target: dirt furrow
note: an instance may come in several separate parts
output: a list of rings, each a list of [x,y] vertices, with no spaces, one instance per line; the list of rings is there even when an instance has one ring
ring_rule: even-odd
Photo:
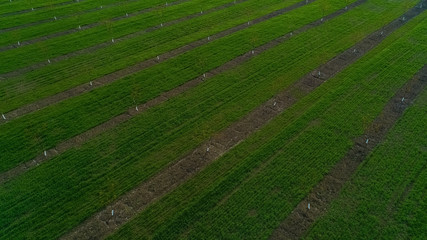
[[[308,196],[302,201],[297,206],[293,211],[281,224],[272,235],[270,239],[300,239],[306,234],[312,223],[325,214],[328,210],[329,205],[339,194],[344,185],[351,177],[358,167],[369,154],[384,138],[388,132],[403,113],[406,108],[411,105],[416,96],[427,86],[427,64],[423,69],[391,98],[381,113],[368,128],[364,134],[354,140],[354,144],[343,159],[338,162],[334,167],[312,190]],[[310,204],[310,209],[307,208],[308,204]]]
[[[105,24],[101,21],[102,22],[97,22],[85,25],[79,27],[76,24],[76,28],[54,33],[47,35],[35,38],[10,45],[0,47],[0,52],[6,51],[11,49],[33,44],[43,41],[58,37],[93,28]],[[130,14],[117,17],[110,19],[112,23],[113,22],[121,20],[127,18],[154,11],[160,8],[162,6],[156,6],[151,8],[147,8]],[[30,70],[35,70],[33,69],[28,69],[34,66],[38,66],[40,63],[16,71],[5,74],[0,75],[3,78],[7,77],[16,76],[17,72],[21,74]],[[190,0],[179,0],[174,2],[168,3],[168,6],[178,5],[179,4]],[[129,38],[128,35],[121,37],[116,40],[124,40]],[[90,47],[82,50],[88,50],[99,45],[97,45]],[[56,58],[51,60],[51,62],[55,62],[54,60],[59,60]],[[46,62],[40,66],[47,66]],[[195,16],[198,16],[202,14],[192,14]],[[52,20],[55,21],[59,20],[58,18],[56,19],[53,18]],[[45,20],[45,22],[49,22],[51,20]],[[68,54],[61,56],[62,57]],[[102,45],[103,43],[99,44]]]
[[[78,227],[61,239],[72,239],[103,238],[114,231],[134,217],[152,203],[174,189],[179,185],[186,181],[246,138],[251,134],[303,97],[307,95],[313,90],[325,81],[358,59],[368,51],[377,45],[384,37],[380,29],[349,49],[304,77],[287,89],[266,102],[246,116],[226,129],[217,134],[208,141],[202,144],[189,154],[166,168],[150,179],[124,195],[101,211],[85,221]],[[394,30],[404,24],[398,20],[386,26],[389,31]],[[317,72],[330,69],[325,76],[318,78]],[[294,92],[303,92],[304,94],[296,96]],[[359,49],[358,54],[353,53],[354,48]],[[114,209],[114,215],[111,214]]]
[[[334,13],[323,18],[323,21],[319,20],[276,39],[257,48],[252,51],[238,57],[208,72],[203,76],[191,80],[186,83],[166,92],[144,104],[139,105],[134,108],[128,109],[128,111],[109,120],[89,130],[67,140],[59,144],[54,148],[48,150],[32,160],[21,164],[14,168],[6,172],[0,174],[0,184],[24,173],[30,169],[74,147],[78,146],[103,132],[115,127],[120,124],[128,120],[133,116],[137,114],[145,111],[150,108],[160,104],[196,86],[203,81],[223,72],[231,69],[241,64],[251,58],[260,54],[265,51],[274,47],[290,38],[291,36],[299,34],[322,23],[345,12],[346,11],[363,3],[366,0],[361,0],[351,5],[347,9],[342,9]],[[325,76],[326,72],[322,72],[321,76]]]
[[[81,11],[66,15],[60,16],[56,16],[56,19],[52,17],[48,19],[44,19],[33,22],[20,25],[12,27],[0,29],[0,33],[16,30],[37,25],[49,22],[53,22],[59,20],[68,18],[84,14],[98,11],[103,9],[107,9],[119,5],[123,4],[123,2],[117,2],[111,4],[98,6],[98,7]],[[133,2],[138,0],[128,0],[124,2],[126,3]],[[31,10],[27,12],[35,11],[37,9]]]

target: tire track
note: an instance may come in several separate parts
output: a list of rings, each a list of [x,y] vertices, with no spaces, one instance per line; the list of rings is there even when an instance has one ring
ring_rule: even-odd
[[[281,224],[272,235],[270,239],[300,239],[306,234],[310,227],[316,220],[327,212],[330,204],[339,194],[342,188],[351,178],[359,166],[382,140],[383,141],[387,133],[394,125],[404,112],[412,103],[414,99],[418,96],[427,85],[427,64],[422,69],[397,92],[389,101],[381,113],[368,128],[363,135],[355,139],[353,147],[348,152],[344,158],[334,166],[332,170],[315,186],[307,197],[299,203],[293,211]],[[306,208],[310,202],[310,209]]]
[[[25,46],[48,40],[54,38],[63,36],[81,31],[86,30],[97,27],[103,25],[103,21],[97,22],[78,27],[60,32],[58,32],[24,41],[14,44],[0,47],[0,53],[8,50]],[[143,9],[131,14],[121,16],[110,19],[113,22],[115,22],[123,19],[140,15],[159,9],[162,5],[160,6],[156,6],[149,8]],[[175,5],[189,1],[190,0],[179,0],[174,2],[168,3],[167,7]],[[2,77],[9,76],[7,75],[16,72],[16,71],[0,75],[0,79]],[[133,34],[133,33],[125,36],[117,39],[118,40],[122,40],[127,39],[126,37]],[[202,14],[200,14],[194,14],[198,16]],[[53,17],[52,21],[56,21]],[[99,8],[100,11],[103,8]],[[21,69],[23,70],[28,67]],[[90,47],[85,49],[90,49]],[[98,46],[96,45],[91,47]],[[47,64],[43,64],[43,66],[45,65]],[[241,0],[246,1],[248,0]],[[80,51],[82,50],[77,50]],[[65,56],[67,55],[62,55]],[[39,64],[34,64],[37,65]]]
[[[217,134],[209,141],[202,144],[191,153],[166,168],[150,179],[119,198],[119,199],[85,221],[78,227],[63,237],[61,239],[70,239],[103,238],[107,236],[134,217],[149,205],[192,177],[221,156],[271,120],[285,110],[319,86],[325,81],[330,78],[361,57],[368,51],[373,48],[383,40],[385,35],[380,33],[384,30],[379,30],[364,39],[349,49],[334,58],[311,73],[308,74],[299,80],[290,87],[264,103],[246,116],[226,129]],[[400,20],[396,20],[387,26],[389,30],[394,30],[403,25]],[[324,70],[326,74],[320,77],[316,73]],[[292,94],[296,92],[302,92],[304,96]],[[353,53],[354,48],[360,49],[357,54]],[[114,216],[111,214],[114,209]]]
[[[124,77],[138,72],[163,62],[201,46],[216,39],[222,38],[249,27],[250,26],[267,20],[305,5],[306,4],[316,1],[317,0],[308,0],[306,1],[302,1],[288,7],[276,11],[251,21],[249,25],[247,23],[241,24],[210,36],[209,38],[200,39],[178,48],[160,55],[156,57],[143,61],[131,66],[103,76],[88,83],[82,84],[75,87],[37,101],[16,109],[4,114],[4,118],[0,118],[0,124],[4,123],[24,115],[31,113],[73,97],[77,96],[116,81]],[[232,2],[217,8],[225,8],[234,5],[234,2]],[[114,43],[109,42],[102,44],[106,46]],[[247,1],[248,0],[242,0],[240,1],[236,1],[236,3]],[[160,27],[158,26],[151,29],[154,30]],[[200,13],[195,14],[200,16]],[[214,11],[216,10],[212,9],[210,10]]]
[[[256,48],[255,48],[253,53],[249,52],[238,57],[208,72],[203,76],[193,79],[175,88],[165,92],[157,97],[145,103],[130,109],[126,112],[115,117],[89,130],[62,142],[53,148],[46,151],[30,161],[23,163],[10,170],[0,174],[0,184],[22,174],[44,162],[70,149],[81,145],[92,138],[99,135],[104,132],[115,127],[128,120],[134,116],[160,104],[186,91],[195,87],[205,80],[231,69],[239,65],[253,57],[258,55],[265,51],[274,47],[290,38],[293,35],[299,34],[323,23],[320,19],[303,27]],[[323,18],[325,20],[331,19],[365,2],[367,0],[360,0],[348,6],[348,9],[342,9]],[[323,72],[321,76],[325,76]]]
[[[118,2],[106,5],[102,5],[91,9],[87,9],[82,11],[71,14],[60,16],[56,16],[56,18],[57,19],[53,18],[44,19],[33,22],[11,27],[0,29],[0,33],[16,30],[24,28],[38,25],[49,22],[54,22],[54,21],[68,18],[89,13],[98,11],[104,9],[106,9],[120,5],[124,3],[129,3],[137,1],[138,0],[128,0],[125,2]],[[34,11],[37,9],[31,10],[30,8],[30,11]]]

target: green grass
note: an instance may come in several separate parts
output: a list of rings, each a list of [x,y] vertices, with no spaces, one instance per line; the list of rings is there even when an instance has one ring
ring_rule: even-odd
[[[337,52],[357,41],[352,34],[362,35],[368,31],[378,11],[368,11],[375,6],[380,6],[385,11],[391,7],[397,12],[386,11],[391,14],[397,14],[404,9],[378,1],[378,5],[372,2],[291,40],[257,57],[235,69],[211,79],[198,87],[140,115],[85,144],[81,147],[67,152],[0,186],[0,237],[5,238],[23,239],[36,236],[44,239],[55,238],[64,233],[121,195],[145,180],[170,163],[182,156],[217,132],[243,116],[276,93],[290,84],[328,58],[332,58]],[[296,49],[293,44],[298,41],[301,45],[314,39],[318,40],[312,44],[317,48],[310,49],[306,48]],[[416,58],[410,67],[404,67],[400,74],[408,74],[416,68],[420,59]],[[359,19],[366,19],[366,23],[348,28],[350,22]],[[387,85],[388,88],[398,88],[398,80],[396,83]],[[293,51],[285,51],[292,46]],[[289,64],[283,65],[284,60]],[[345,92],[349,89],[340,89]],[[337,93],[336,98],[342,95]]]
[[[426,213],[427,207],[426,197],[427,183],[427,148],[427,110],[427,92],[425,88],[423,93],[416,101],[415,105],[409,108],[388,135],[385,141],[378,146],[375,150],[358,169],[351,181],[347,183],[339,197],[333,201],[326,215],[315,222],[308,234],[307,239],[427,239],[427,217]]]
[[[0,14],[2,14],[16,12],[29,9],[38,7],[56,7],[55,4],[66,2],[68,2],[71,0],[48,0],[50,1],[42,0],[12,0],[11,2],[9,1],[2,1],[0,4],[1,8],[0,9]]]
[[[151,27],[159,25],[163,22],[174,20],[187,15],[200,12],[200,6],[202,3],[204,7],[209,8],[212,6],[218,6],[231,1],[227,0],[222,0],[210,3],[206,0],[196,0],[164,8],[120,20],[121,21],[112,21],[106,20],[101,22],[101,25],[85,30],[79,31],[75,33],[53,38],[43,41],[9,50],[1,54],[0,60],[5,62],[12,61],[2,67],[0,73],[10,72],[32,64],[38,62],[47,61],[48,58],[53,58],[59,56],[105,42],[110,42],[112,38],[117,38]],[[100,21],[96,16],[106,14],[115,11],[122,16],[126,15],[118,8],[112,8],[84,15],[88,20],[81,20],[71,19],[52,22],[36,27],[39,29],[29,29],[28,32],[33,35],[37,33],[42,36],[50,33],[51,30],[63,26],[75,29],[80,25],[84,25],[85,22],[93,22]],[[5,33],[6,37],[2,38],[7,42],[15,43],[19,40],[18,36],[10,35],[14,33]],[[138,1],[139,5],[144,5],[142,1]]]
[[[82,19],[77,15],[88,14],[88,11],[97,11],[94,9],[99,9],[104,17],[105,18],[110,18],[115,15],[110,11],[111,15],[106,14],[100,8],[102,5],[104,10],[107,8],[114,8],[122,10],[122,15],[117,16],[122,16],[131,4],[134,7],[140,7],[139,5],[135,5],[135,0],[128,1],[130,0],[100,0],[96,1],[92,0],[93,1],[82,1],[77,4],[71,4],[34,10],[29,12],[16,15],[6,16],[2,17],[3,22],[0,22],[0,29],[10,28],[40,21],[48,19],[53,19],[54,15],[55,17],[64,19],[69,18],[74,18],[75,21]],[[21,31],[14,31],[15,36],[23,37]],[[152,1],[148,3],[153,5],[146,5],[149,6],[155,6]],[[157,4],[164,4],[164,2],[160,2]],[[24,27],[27,29],[31,29],[31,27]],[[65,25],[62,23],[57,23],[60,25]],[[26,40],[24,37],[21,41]],[[73,28],[75,27],[76,22],[75,22]],[[135,8],[132,10],[135,11]]]
[[[0,142],[0,148],[5,149],[4,153],[0,157],[0,170],[3,171],[12,167],[21,162],[27,161],[36,156],[45,150],[53,147],[62,141],[87,130],[121,113],[134,106],[133,98],[138,103],[143,103],[157,96],[163,92],[178,86],[210,69],[220,66],[227,61],[252,49],[251,36],[258,35],[257,45],[267,42],[281,35],[321,17],[320,13],[316,12],[315,6],[308,5],[307,8],[298,9],[287,17],[283,16],[269,21],[208,44],[134,75],[121,80],[107,86],[68,100],[25,116],[0,126]],[[326,44],[330,38],[339,41],[323,56],[311,61],[323,61],[349,46],[374,29],[380,27],[380,22],[375,23],[375,17],[369,20],[372,24],[363,29],[360,25],[354,33],[348,32],[345,27],[338,22],[323,30],[314,30],[290,40],[284,50],[289,54],[282,56],[291,59],[290,63],[299,60],[301,54],[311,54],[311,38],[316,37]],[[343,3],[339,0],[332,0],[330,12],[344,6]],[[271,66],[260,64],[267,67],[263,72],[267,72],[282,64],[278,62]],[[340,32],[346,32],[347,37],[341,40],[336,39]],[[203,67],[200,63],[201,59],[207,62]],[[287,26],[279,23],[287,19]],[[394,12],[390,12],[389,18],[395,17]],[[329,31],[328,35],[322,36],[325,31]],[[258,65],[254,65],[254,70],[259,69]],[[306,44],[301,48],[300,41]],[[384,17],[384,22],[388,19]]]
[[[263,239],[268,237],[280,223],[334,164],[343,157],[352,144],[351,139],[362,134],[367,125],[375,118],[395,91],[421,67],[426,60],[426,55],[418,55],[426,52],[425,37],[420,37],[427,28],[425,20],[427,13],[422,16],[383,43],[379,47],[343,72],[325,83],[309,95],[197,175],[151,206],[109,238],[112,239],[137,239],[144,238],[167,239],[187,238],[194,239],[240,239],[244,238]],[[395,42],[405,31],[411,32]],[[337,215],[343,215],[343,211],[336,211]],[[356,224],[358,219],[351,219]],[[420,23],[415,29],[415,23]]]

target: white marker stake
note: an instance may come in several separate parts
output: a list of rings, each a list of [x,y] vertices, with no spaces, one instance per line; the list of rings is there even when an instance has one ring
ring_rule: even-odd
[[[385,34],[384,33],[384,31],[381,31],[381,35]]]
[[[32,8],[32,11],[34,11],[34,8]]]
[[[206,78],[206,73],[205,74],[204,72],[203,77]]]
[[[349,8],[346,6],[345,9],[346,10]]]
[[[116,42],[115,41],[113,37],[112,39],[112,43]]]
[[[323,20],[325,19],[321,18],[321,22],[323,22]]]
[[[320,77],[321,76],[321,72],[319,70],[318,72],[318,76]]]
[[[247,25],[250,25],[250,22],[248,20]]]
[[[252,50],[251,53],[254,54],[254,50]]]
[[[49,65],[51,62],[49,58],[48,61]]]
[[[102,9],[103,7],[101,4],[100,8]]]
[[[54,20],[57,20],[57,18],[58,17],[54,16]]]
[[[206,151],[209,152],[210,148],[208,146]]]
[[[308,203],[308,208],[310,211],[310,203]]]
[[[47,152],[45,150],[44,152],[44,156],[47,156]]]
[[[366,144],[368,144],[369,140],[368,138],[366,141]]]
[[[355,49],[354,48],[353,53],[356,53],[357,50]]]
[[[208,41],[210,41],[210,36],[208,36]]]
[[[139,111],[139,110],[137,105],[135,109],[137,110],[135,111]]]
[[[159,56],[157,56],[157,60],[160,60]]]
[[[18,42],[18,46],[20,46],[21,45],[19,40]]]
[[[203,11],[200,11],[200,14],[203,14]]]
[[[167,1],[165,5],[168,6],[168,2]]]
[[[111,213],[112,215],[113,217],[114,215],[114,211],[113,209]]]
[[[81,26],[80,24],[78,28],[81,30]]]
[[[127,12],[126,15],[127,18],[129,16]]]
[[[274,102],[273,106],[276,106],[277,104],[277,102]]]
[[[161,27],[163,27],[163,23],[161,23]]]
[[[403,102],[404,102],[405,98],[404,97],[400,100]]]
[[[90,82],[90,86],[93,86],[93,84],[91,80]]]
[[[291,37],[293,34],[293,32],[291,32],[290,35]]]
[[[2,117],[5,121],[6,119],[6,118],[4,114],[2,114]]]

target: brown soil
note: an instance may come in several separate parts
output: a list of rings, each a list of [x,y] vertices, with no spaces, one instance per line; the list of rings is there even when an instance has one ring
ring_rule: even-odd
[[[293,211],[280,225],[272,235],[270,239],[300,239],[306,234],[312,224],[320,217],[324,215],[328,210],[329,205],[339,194],[345,183],[349,181],[355,171],[360,164],[368,155],[384,138],[388,132],[403,113],[407,107],[411,105],[413,101],[417,96],[427,85],[427,64],[423,69],[391,98],[381,113],[367,129],[363,135],[355,139],[353,146],[342,160],[336,164],[332,170],[315,186],[307,197],[299,203]],[[310,209],[308,209],[308,203],[310,203]],[[404,102],[400,99],[405,98]],[[368,143],[365,142],[369,139]]]
[[[81,26],[81,29],[75,28],[67,30],[60,32],[58,32],[21,42],[19,46],[16,42],[16,44],[0,47],[0,52],[6,51],[11,49],[33,44],[43,41],[62,36],[89,29],[99,26],[103,24],[102,20],[101,22],[97,22]],[[0,79],[2,76],[3,78],[12,77],[41,67],[47,65],[44,61],[43,63],[38,63],[34,65],[20,69],[16,71],[0,75]],[[154,11],[162,7],[163,6],[157,6],[141,10],[134,13],[128,14],[128,16],[122,16],[113,18],[108,21],[114,22],[121,20],[126,18],[143,14],[149,12]],[[60,20],[60,17],[55,20],[52,18],[39,21],[39,22],[22,25],[25,27],[33,26],[44,23],[49,22]],[[96,50],[98,45],[77,51],[78,52],[86,52]],[[62,58],[69,55],[67,54],[50,60],[53,63],[67,58]],[[171,2],[168,6],[176,5],[190,0],[180,0],[175,2]],[[117,39],[118,41],[128,39],[129,34],[125,36]],[[16,30],[22,27],[15,27],[6,30]],[[101,8],[92,9],[92,12],[96,10],[101,10]],[[201,14],[193,14],[196,16]],[[138,31],[141,32],[146,32],[144,31]],[[72,54],[77,52],[73,52]]]
[[[113,128],[121,123],[125,122],[133,116],[159,104],[192,88],[193,88],[203,81],[216,75],[233,68],[243,63],[252,57],[256,56],[269,49],[274,47],[290,38],[290,34],[287,34],[255,49],[253,54],[250,52],[240,56],[211,71],[206,73],[206,78],[201,77],[191,80],[184,84],[176,88],[166,92],[144,104],[138,106],[139,113],[133,107],[126,112],[111,119],[91,129],[65,141],[59,144],[55,147],[46,151],[46,156],[42,153],[34,159],[24,163],[6,172],[0,174],[0,184],[24,173],[30,169],[74,147],[80,146],[80,145],[103,132]],[[295,31],[294,34],[299,34],[322,23],[318,21],[307,25]],[[18,109],[6,115],[8,121],[12,120],[14,115],[16,117],[26,114],[25,109],[18,113]],[[336,13],[334,13],[324,18],[326,20],[330,19],[346,11],[340,10]],[[350,9],[361,4],[365,0],[361,0],[348,7]],[[91,87],[92,86],[86,85],[82,87],[81,91],[90,91]],[[63,92],[64,97],[71,97],[74,92]],[[33,108],[41,107],[42,103],[35,103]],[[157,63],[157,59],[153,59],[149,63],[153,65]],[[313,82],[317,79],[309,80],[311,87],[314,87]],[[118,78],[108,78],[104,81],[113,81]],[[175,54],[171,52],[167,57],[172,57]],[[161,59],[166,58],[166,56],[162,56]],[[0,119],[0,124],[4,120]],[[96,85],[97,81],[92,84]]]
[[[294,92],[303,92],[305,96],[322,83],[361,57],[364,53],[378,44],[385,36],[380,30],[372,34],[354,46],[319,68],[315,72],[321,69],[329,69],[321,78],[315,77],[311,74],[305,76],[289,88],[263,104],[242,119],[216,135],[209,141],[202,144],[192,152],[183,158],[161,171],[155,176],[121,197],[101,211],[85,221],[71,232],[63,237],[63,239],[74,239],[103,238],[117,229],[147,207],[147,206],[163,196],[199,172],[213,161],[217,159],[247,137],[304,96],[294,96]],[[367,153],[363,151],[372,149],[379,139],[379,132],[367,132],[364,136],[356,140],[357,144],[353,152],[361,161]],[[355,167],[355,160],[338,164],[339,169],[331,172],[333,177],[327,178],[334,183],[346,177],[348,172]],[[312,206],[311,214],[319,210],[319,201],[323,200],[326,196],[314,194],[314,199],[309,199]],[[413,99],[417,93],[411,92],[416,85],[411,84],[408,88],[402,88],[402,95],[409,99]],[[398,103],[404,107],[398,107],[396,111],[391,111],[398,117],[410,102]],[[335,184],[323,186],[319,189],[326,193],[335,191]],[[384,27],[390,32],[403,25],[394,22]],[[352,52],[355,47],[360,50],[357,55]],[[369,144],[365,144],[366,137],[370,139]],[[400,101],[401,95],[397,94],[396,99]],[[306,207],[308,202],[303,202],[301,206]],[[115,213],[114,217],[110,214],[113,209]],[[383,119],[390,119],[389,114]],[[306,212],[300,216],[308,216]],[[418,91],[424,86],[419,85]]]

